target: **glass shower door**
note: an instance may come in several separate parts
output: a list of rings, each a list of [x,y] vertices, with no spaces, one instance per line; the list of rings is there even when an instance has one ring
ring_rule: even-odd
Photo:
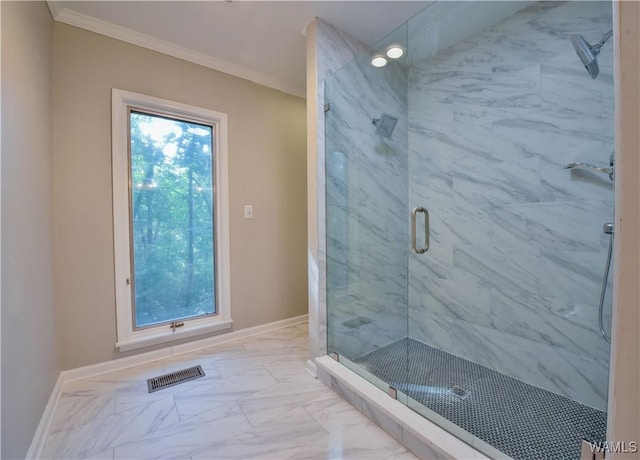
[[[587,73],[573,43],[595,43],[612,29],[611,2],[582,2],[456,1],[433,3],[396,32],[361,54],[325,81],[325,136],[328,351],[350,368],[456,436],[490,456],[521,459],[579,458],[582,439],[596,442],[605,440],[609,347],[599,330],[599,303],[609,240],[602,225],[613,221],[613,182],[609,175],[570,167],[580,162],[606,168],[614,146],[613,113],[613,54],[610,41],[601,47],[597,59],[600,74]],[[380,57],[396,44],[402,46],[405,55],[378,68]],[[602,305],[604,328],[610,327],[610,284]]]
[[[610,44],[603,47],[598,57],[600,74],[596,80],[586,71],[572,44],[572,36],[583,35],[595,42],[612,28],[610,2],[436,2],[409,22],[408,36],[411,59],[408,78],[409,154],[409,207],[425,206],[430,210],[431,247],[426,254],[409,254],[408,405],[490,456],[508,455],[514,458],[580,458],[581,440],[602,441],[605,437],[609,346],[598,329],[598,306],[609,237],[601,233],[603,224],[613,219],[613,184],[608,175],[567,169],[570,163],[581,162],[607,167],[613,147],[613,52]],[[605,295],[604,312],[610,312],[610,294]]]
[[[391,383],[405,381],[407,372],[406,336],[407,330],[409,217],[408,213],[407,162],[407,63],[401,58],[380,69],[371,65],[371,56],[366,51],[325,80],[325,131],[327,290],[328,353],[338,355],[341,362],[386,391]],[[383,370],[389,360],[403,364],[388,375]],[[394,344],[384,358],[371,353],[390,344]],[[406,34],[401,31],[395,33],[398,42],[406,43]]]

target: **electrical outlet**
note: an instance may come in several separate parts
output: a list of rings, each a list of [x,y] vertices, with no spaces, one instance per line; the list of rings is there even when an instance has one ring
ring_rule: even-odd
[[[253,206],[251,205],[245,205],[244,208],[244,218],[247,219],[253,219]]]

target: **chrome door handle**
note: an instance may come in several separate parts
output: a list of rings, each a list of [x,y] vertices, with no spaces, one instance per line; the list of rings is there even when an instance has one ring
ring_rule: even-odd
[[[415,207],[411,212],[411,242],[413,250],[418,254],[423,254],[428,251],[429,247],[429,213],[427,209],[423,207]],[[418,248],[416,240],[417,238],[417,213],[424,213],[425,235],[425,246]]]

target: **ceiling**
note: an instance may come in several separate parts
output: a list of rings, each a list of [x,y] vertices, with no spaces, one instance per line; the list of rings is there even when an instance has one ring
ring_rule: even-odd
[[[373,44],[427,6],[431,2],[417,1],[235,1],[49,1],[49,6],[56,20],[162,52],[266,85],[305,98],[305,73],[306,59],[304,29],[316,17],[322,18],[367,44]]]

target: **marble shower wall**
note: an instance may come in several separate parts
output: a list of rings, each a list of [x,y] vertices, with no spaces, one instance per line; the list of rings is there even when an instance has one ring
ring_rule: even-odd
[[[351,358],[407,336],[407,222],[406,207],[408,190],[407,181],[407,66],[395,61],[380,69],[370,65],[371,54],[369,50],[325,80],[325,99],[332,107],[325,115],[327,262],[327,301],[329,349]],[[389,139],[378,135],[371,120],[381,117],[385,113],[399,119]]]
[[[607,166],[614,147],[613,101],[613,43],[606,43],[598,57],[601,75],[592,81],[575,53],[569,35],[582,34],[593,44],[613,27],[610,2],[547,2],[526,7],[481,32],[413,62],[409,75],[409,207],[426,206],[431,212],[431,247],[427,255],[409,255],[409,335],[462,357],[601,410],[606,410],[609,358],[609,347],[598,331],[598,300],[609,238],[602,234],[602,224],[613,221],[613,186],[607,176],[562,169],[565,164],[578,161]],[[430,8],[409,23],[409,39],[413,57],[419,55],[421,47],[433,47],[434,31],[425,31]],[[463,2],[454,2],[450,8],[465,17]],[[448,1],[433,6],[446,9]],[[610,290],[605,309],[610,312]]]
[[[311,359],[327,354],[327,302],[326,294],[327,290],[326,277],[326,233],[327,225],[326,221],[325,172],[325,117],[323,109],[325,98],[324,82],[333,74],[348,63],[352,61],[357,54],[366,50],[365,45],[349,35],[320,19],[315,19],[315,43],[316,63],[315,74],[317,85],[316,113],[317,127],[316,144],[317,156],[317,233],[318,243],[317,304],[310,299],[309,325],[310,353]],[[313,292],[313,284],[309,285]]]

